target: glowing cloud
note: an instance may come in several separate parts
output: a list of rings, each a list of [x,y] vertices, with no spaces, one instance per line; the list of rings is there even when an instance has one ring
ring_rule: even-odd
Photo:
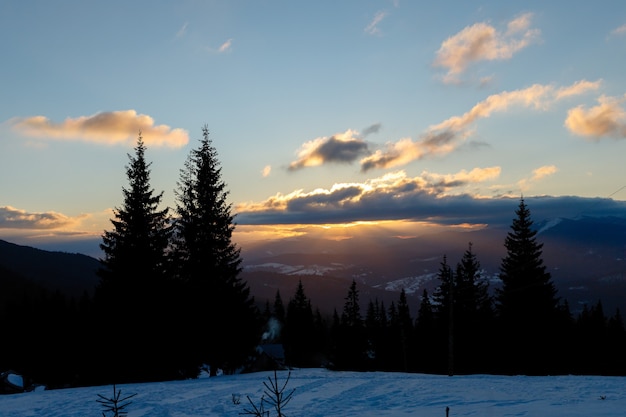
[[[556,166],[552,165],[546,165],[548,166],[543,166],[534,170],[533,169],[533,174],[531,178],[531,180],[536,181],[543,179],[545,177],[555,174],[558,170]]]
[[[31,213],[9,206],[0,207],[0,229],[42,229],[46,230],[73,227],[80,223],[86,216],[82,216],[73,218],[53,211],[40,213]]]
[[[524,178],[516,183],[521,191],[525,192],[535,183],[545,178],[554,174],[558,171],[557,167],[553,165],[547,165],[538,168],[532,171],[532,175],[528,178]]]
[[[514,105],[539,110],[546,110],[555,102],[575,95],[579,95],[600,88],[601,80],[593,82],[582,80],[568,86],[556,88],[552,85],[544,85],[536,84],[524,89],[504,92],[492,95],[475,105],[467,112],[462,115],[451,117],[438,124],[430,126],[427,132],[423,134],[421,139],[414,141],[409,138],[404,138],[397,142],[388,144],[385,150],[378,150],[361,160],[361,170],[365,172],[375,168],[387,168],[400,166],[422,158],[445,155],[457,149],[464,139],[471,135],[470,127],[478,120],[489,117],[496,112],[504,112]]]
[[[359,136],[358,132],[349,129],[345,132],[336,134],[330,137],[321,137],[307,142],[303,144],[298,152],[298,159],[289,165],[288,170],[293,171],[306,167],[318,166],[327,163],[351,163],[364,154],[368,153],[368,145]]]
[[[271,169],[272,169],[271,165],[266,165],[268,166],[265,166],[261,172],[261,173],[264,178],[269,176],[271,173]]]
[[[238,221],[244,223],[252,218],[269,218],[277,215],[284,219],[298,217],[298,223],[302,222],[303,217],[311,216],[330,223],[347,221],[393,219],[411,218],[413,210],[418,210],[420,202],[436,199],[452,195],[448,192],[454,189],[458,190],[468,185],[496,179],[500,175],[501,167],[490,167],[488,168],[476,168],[468,172],[463,170],[455,174],[441,175],[424,172],[419,177],[409,178],[404,171],[393,172],[361,183],[338,183],[327,189],[320,188],[307,192],[303,190],[296,190],[288,194],[279,193],[259,203],[242,203],[236,207]]]
[[[539,37],[540,30],[530,28],[532,15],[527,13],[509,22],[505,32],[500,32],[492,26],[486,23],[478,23],[468,27],[443,42],[436,55],[434,66],[446,68],[449,72],[442,78],[445,83],[454,83],[459,81],[459,75],[463,73],[471,63],[483,60],[488,61],[510,59],[515,53],[531,44]]]
[[[139,114],[134,110],[103,112],[88,116],[84,116],[72,119],[68,118],[60,123],[55,123],[43,116],[13,119],[11,123],[14,129],[27,136],[65,140],[79,140],[107,145],[134,144],[140,130],[147,146],[179,148],[187,144],[189,140],[187,131],[180,129],[173,129],[166,125],[155,125],[153,118],[147,115]]]
[[[603,137],[626,138],[626,112],[622,106],[626,96],[620,98],[601,96],[598,100],[599,104],[589,109],[579,106],[569,110],[567,117],[565,121],[565,126],[573,133],[577,135],[590,137],[596,139]]]

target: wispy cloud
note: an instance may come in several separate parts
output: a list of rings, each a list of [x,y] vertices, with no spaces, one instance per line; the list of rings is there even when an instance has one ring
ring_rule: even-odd
[[[529,190],[533,184],[547,177],[555,174],[558,170],[555,165],[546,165],[533,170],[531,176],[518,181],[518,186],[521,191],[525,192]]]
[[[305,167],[311,167],[329,163],[350,163],[356,160],[363,155],[368,153],[368,146],[357,131],[350,129],[343,133],[338,133],[330,137],[320,137],[303,144],[298,152],[298,159],[290,164],[288,168],[291,172]],[[380,126],[374,125],[365,130],[369,134],[378,130]]]
[[[626,35],[626,24],[624,24],[620,26],[611,31],[611,34],[617,36]]]
[[[574,134],[588,137],[592,139],[598,140],[604,137],[611,137],[621,139],[626,138],[626,111],[622,105],[626,100],[626,96],[620,97],[610,97],[602,95],[598,100],[598,105],[588,109],[583,106],[579,106],[569,110],[567,117],[565,121],[565,126]]]
[[[43,116],[36,116],[24,118],[15,118],[9,121],[13,129],[27,136],[41,138],[61,140],[77,140],[107,145],[132,144],[136,141],[137,136],[140,130],[145,143],[149,146],[179,148],[187,144],[189,139],[187,130],[177,128],[172,128],[166,125],[155,125],[154,119],[147,115],[139,114],[134,110],[103,112],[92,115],[66,119],[62,122],[56,123]]]
[[[271,173],[272,168],[271,165],[267,165],[262,169],[261,173],[264,178],[269,176]]]
[[[457,149],[462,142],[472,134],[471,127],[477,120],[490,117],[493,113],[504,112],[514,105],[539,110],[546,110],[555,102],[572,96],[581,94],[598,89],[601,84],[601,80],[593,82],[582,80],[568,86],[557,88],[552,85],[544,85],[536,84],[524,89],[504,92],[492,95],[475,105],[467,112],[459,116],[453,116],[436,125],[430,126],[420,139],[414,141],[410,138],[404,138],[394,143],[387,144],[386,148],[375,152],[361,159],[361,170],[365,172],[377,168],[390,168],[400,166],[422,158],[445,155]]]
[[[227,52],[227,51],[231,50],[233,41],[232,37],[231,39],[229,39],[225,42],[218,48],[218,52],[221,53]]]
[[[372,21],[368,24],[364,30],[367,33],[371,35],[379,35],[381,32],[378,26],[379,24],[388,14],[386,11],[378,11],[375,15]]]
[[[44,230],[64,228],[74,227],[87,217],[86,215],[75,217],[70,217],[63,214],[51,211],[34,213],[29,212],[9,206],[0,207],[0,229],[33,229]]]
[[[185,22],[181,28],[180,28],[176,34],[177,39],[178,38],[181,38],[185,36],[188,26],[188,22]]]
[[[515,53],[528,46],[539,39],[540,30],[531,28],[532,13],[527,13],[510,21],[505,31],[500,31],[486,23],[478,23],[467,27],[443,42],[436,54],[434,65],[448,70],[443,77],[444,83],[456,83],[460,81],[459,77],[473,62],[510,59]]]

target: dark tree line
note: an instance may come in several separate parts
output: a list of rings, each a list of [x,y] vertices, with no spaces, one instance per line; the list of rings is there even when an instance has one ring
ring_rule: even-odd
[[[240,251],[231,239],[235,227],[216,151],[205,125],[199,147],[191,151],[180,176],[176,193],[176,216],[170,217],[167,209],[159,210],[162,194],[157,194],[150,188],[149,165],[145,161],[145,147],[140,136],[127,170],[129,189],[124,188],[124,206],[115,211],[114,230],[105,232],[101,246],[105,254],[100,272],[102,279],[96,291],[96,304],[98,327],[103,329],[113,316],[119,325],[116,329],[120,337],[120,347],[105,347],[100,354],[110,359],[100,374],[112,380],[157,380],[196,377],[201,366],[207,365],[214,376],[219,368],[230,373],[243,365],[258,341],[260,328],[259,313],[246,283],[239,278],[241,260]]]
[[[24,374],[28,379],[54,387],[194,378],[206,364],[213,375],[219,369],[230,372],[244,369],[261,337],[264,322],[281,328],[272,341],[283,344],[288,367],[326,366],[338,370],[376,370],[439,373],[570,374],[601,374],[626,375],[626,334],[619,310],[607,317],[600,302],[586,308],[574,318],[566,301],[560,299],[542,258],[542,245],[538,241],[528,207],[522,198],[504,242],[507,251],[500,268],[501,286],[490,288],[471,243],[455,265],[444,255],[437,274],[438,286],[432,294],[424,290],[418,306],[410,306],[404,289],[389,306],[378,300],[360,300],[356,280],[349,286],[342,309],[325,318],[312,304],[300,281],[286,306],[279,292],[261,315],[246,283],[240,279],[241,261],[239,249],[231,240],[235,225],[215,149],[205,126],[199,146],[190,152],[177,184],[175,214],[161,207],[162,195],[150,187],[150,166],[145,157],[146,148],[140,135],[126,170],[128,186],[123,188],[123,202],[111,218],[112,229],[103,233],[100,281],[93,297],[86,294],[78,300],[30,286],[22,288],[23,297],[2,297],[0,318],[3,340],[0,369],[12,369]],[[8,283],[17,282],[10,271],[0,270]]]
[[[157,193],[150,185],[150,164],[146,160],[146,147],[140,134],[126,169],[127,185],[122,188],[123,203],[114,210],[110,229],[103,233],[101,247],[104,253],[99,272],[100,280],[93,297],[86,296],[78,302],[58,294],[26,292],[25,298],[6,305],[0,319],[4,333],[0,367],[21,372],[34,381],[55,387],[59,386],[166,380],[196,377],[205,365],[213,375],[219,369],[231,373],[245,365],[259,340],[261,327],[260,315],[246,283],[239,278],[241,260],[239,248],[231,241],[234,223],[216,151],[209,137],[208,127],[204,127],[198,148],[191,150],[177,184],[175,213],[161,207],[163,192]]]
[[[280,340],[284,345],[287,364],[291,366],[327,366],[338,369],[402,371],[450,374],[460,373],[547,374],[597,374],[626,375],[626,334],[619,310],[609,317],[605,314],[600,303],[586,308],[574,319],[566,300],[558,299],[556,289],[542,259],[542,245],[537,239],[528,207],[522,198],[504,243],[507,253],[501,263],[499,288],[490,289],[471,242],[457,265],[452,265],[444,255],[437,276],[439,284],[432,295],[425,290],[413,317],[404,289],[398,299],[387,306],[378,300],[369,300],[363,316],[357,284],[353,281],[349,287],[341,315],[336,310],[330,319],[314,318],[312,306],[300,282],[286,312],[280,294],[276,294],[273,313],[268,303],[265,315],[272,316],[285,325]]]

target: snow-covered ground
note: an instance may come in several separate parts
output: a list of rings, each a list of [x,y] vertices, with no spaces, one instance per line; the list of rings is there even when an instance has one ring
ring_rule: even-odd
[[[392,416],[445,417],[446,407],[450,408],[450,416],[506,416],[553,417],[557,416],[614,417],[626,415],[626,377],[568,376],[538,377],[477,375],[451,377],[419,374],[336,372],[320,369],[293,370],[286,389],[295,388],[293,399],[283,410],[287,417],[377,417]],[[122,396],[137,393],[128,409],[128,417],[180,417],[237,416],[249,407],[246,394],[257,403],[263,394],[263,383],[274,372],[263,372],[175,382],[119,385]],[[13,417],[51,416],[58,417],[97,417],[102,415],[102,407],[96,400],[99,394],[109,397],[113,394],[112,386],[98,386],[0,396],[0,416]],[[282,383],[287,376],[287,371],[279,371],[277,380]],[[233,394],[241,394],[241,404],[233,404]]]

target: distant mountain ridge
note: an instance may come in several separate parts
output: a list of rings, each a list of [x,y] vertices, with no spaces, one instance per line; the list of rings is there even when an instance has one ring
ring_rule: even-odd
[[[351,281],[356,279],[363,307],[371,299],[378,299],[388,305],[397,299],[403,287],[411,301],[411,314],[416,315],[420,296],[425,288],[430,294],[438,284],[436,275],[445,254],[449,265],[456,265],[470,241],[493,291],[497,287],[500,262],[505,253],[504,240],[509,228],[487,227],[481,230],[440,232],[409,238],[401,238],[372,234],[368,236],[337,241],[299,237],[258,243],[242,248],[243,268],[242,278],[249,284],[252,294],[260,305],[273,300],[278,290],[286,304],[293,295],[299,280],[303,282],[306,294],[323,313],[332,314],[333,309],[341,310]],[[544,262],[552,276],[561,298],[568,300],[572,312],[577,313],[585,303],[594,304],[601,299],[607,313],[612,314],[616,307],[626,313],[626,217],[579,217],[550,219],[535,223],[539,242],[543,244]],[[87,255],[45,251],[0,240],[0,279],[7,285],[24,282],[76,296],[94,289],[98,281],[96,273],[100,261]]]
[[[361,289],[361,302],[365,306],[371,295],[388,303],[398,299],[398,293],[404,288],[411,300],[412,313],[416,314],[420,296],[425,288],[430,294],[438,284],[436,275],[445,254],[449,265],[455,266],[470,242],[482,266],[484,277],[489,280],[492,290],[499,286],[499,269],[502,258],[506,255],[504,243],[509,228],[488,227],[480,230],[468,231],[447,231],[406,239],[372,235],[365,238],[323,242],[300,237],[271,242],[243,249],[244,269],[243,277],[248,281],[256,297],[272,299],[278,288],[286,301],[293,295],[298,281],[302,279],[306,291],[320,296],[310,296],[313,302],[341,309],[350,283],[354,278]],[[561,298],[567,300],[573,313],[579,312],[585,304],[594,304],[601,300],[608,313],[613,313],[617,307],[626,312],[626,219],[619,217],[581,217],[571,219],[566,218],[550,219],[535,223],[538,241],[543,244],[543,261],[552,276]]]
[[[98,281],[96,272],[100,265],[97,259],[82,254],[59,252],[54,252],[37,249],[32,247],[19,245],[2,240],[0,240],[0,278],[20,280],[25,280],[32,284],[54,291],[58,291],[71,296],[81,296],[85,291],[92,293]]]

